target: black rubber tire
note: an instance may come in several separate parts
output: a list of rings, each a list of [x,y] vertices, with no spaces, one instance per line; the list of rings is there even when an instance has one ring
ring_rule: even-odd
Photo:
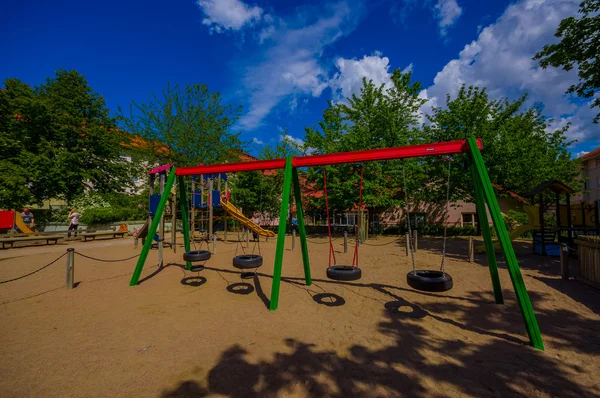
[[[192,251],[184,253],[183,258],[186,262],[197,262],[206,261],[210,259],[211,255],[210,251],[204,250],[195,250],[197,251]]]
[[[453,286],[453,281],[450,275],[441,271],[427,270],[419,270],[415,271],[410,271],[407,275],[407,281],[408,285],[417,290],[432,292],[442,292],[450,290]]]
[[[361,268],[344,265],[335,265],[327,268],[327,276],[329,279],[341,281],[352,281],[360,279],[362,277],[362,273]]]
[[[242,280],[243,279],[254,279],[256,277],[256,273],[254,272],[241,272],[240,276]]]
[[[199,272],[204,270],[205,269],[204,265],[200,265],[196,266],[192,266],[189,271],[192,272]]]
[[[243,255],[237,256],[233,258],[233,267],[240,269],[253,269],[262,266],[263,260],[262,256],[258,255],[250,254],[246,254],[248,255]]]

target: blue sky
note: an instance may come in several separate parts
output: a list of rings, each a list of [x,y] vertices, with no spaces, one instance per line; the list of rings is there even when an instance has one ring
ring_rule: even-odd
[[[493,97],[507,96],[512,99],[527,91],[531,102],[544,102],[546,115],[556,118],[550,129],[571,123],[569,137],[580,140],[571,150],[576,155],[599,146],[600,126],[592,124],[593,113],[585,102],[564,96],[566,88],[578,80],[575,72],[539,68],[530,58],[545,44],[556,40],[553,35],[561,19],[577,12],[579,0],[533,0],[507,1],[443,0],[365,1],[349,0],[325,1],[205,0],[165,1],[39,2],[25,1],[2,4],[0,80],[14,76],[35,86],[60,68],[77,70],[87,78],[94,90],[102,94],[113,113],[120,106],[127,107],[133,100],[141,102],[168,84],[206,83],[212,91],[221,91],[228,103],[244,106],[244,113],[237,126],[244,139],[256,141],[251,151],[255,154],[262,144],[280,139],[280,130],[287,128],[292,139],[302,140],[305,126],[312,126],[319,120],[328,100],[336,100],[357,92],[363,75],[379,83],[386,83],[393,68],[412,70],[414,79],[422,82],[424,89],[421,95],[429,100],[426,106],[443,105],[446,93],[455,94],[462,83],[486,86]]]

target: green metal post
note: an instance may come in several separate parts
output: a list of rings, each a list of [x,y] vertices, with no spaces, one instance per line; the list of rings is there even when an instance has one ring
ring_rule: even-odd
[[[477,176],[473,162],[471,162],[471,168],[470,166],[475,195],[475,199],[479,222],[484,240],[485,247],[493,288],[495,300],[496,304],[504,304],[503,296],[499,277],[494,245],[488,220],[484,198],[481,185]]]
[[[284,172],[283,190],[278,230],[278,233],[274,266],[273,278],[270,305],[270,310],[277,310],[278,305],[282,268],[282,263],[284,251],[289,203],[291,187],[292,173],[292,157],[287,157]]]
[[[544,346],[542,338],[529,295],[525,286],[517,259],[512,246],[492,185],[476,141],[475,137],[469,137],[467,141],[469,146],[477,179],[481,185],[485,199],[489,207],[490,213],[498,236],[499,242],[504,254],[509,273],[524,320],[527,332],[532,346],[537,349],[544,350]]]
[[[305,279],[306,285],[310,286],[312,283],[311,273],[306,236],[306,232],[303,214],[301,195],[298,173],[297,169],[293,166],[292,171],[293,185],[295,198],[298,224],[302,254],[304,269]]]
[[[134,286],[138,284],[139,279],[152,244],[153,239],[161,220],[170,192],[176,177],[175,172],[176,168],[172,167],[166,183],[158,206],[148,231],[148,234],[141,252],[135,269],[130,282],[130,286]]]
[[[179,176],[178,180],[179,182],[179,193],[180,199],[179,199],[182,216],[184,243],[185,252],[189,252],[191,250],[190,245],[190,231],[188,219],[188,213],[187,204],[188,200],[187,195],[187,189],[184,176]],[[186,262],[186,269],[190,270],[192,266],[192,262]]]

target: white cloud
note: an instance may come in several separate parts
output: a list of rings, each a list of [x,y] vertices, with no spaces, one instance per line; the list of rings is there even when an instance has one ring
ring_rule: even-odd
[[[258,139],[259,138],[254,137],[252,142],[256,144],[261,145],[265,143],[263,141]]]
[[[588,153],[590,152],[586,151],[580,151],[575,154],[575,158],[579,158],[587,154]]]
[[[267,43],[273,43],[260,54],[261,61],[255,66],[246,67],[244,82],[245,89],[250,92],[249,101],[249,111],[241,117],[237,127],[243,130],[251,130],[260,126],[264,118],[280,103],[291,95],[310,95],[318,97],[327,86],[327,74],[320,64],[319,60],[324,49],[354,29],[356,24],[355,17],[358,8],[354,4],[352,9],[344,0],[332,5],[325,6],[325,12],[320,8],[310,15],[320,15],[319,19],[307,25],[304,18],[300,18],[303,25],[296,21],[285,21]]]
[[[444,37],[447,33],[447,29],[455,23],[462,13],[462,8],[458,5],[456,0],[438,0],[437,4],[434,7],[434,17],[438,20],[438,24],[440,28],[440,32]]]
[[[405,74],[413,71],[413,63],[411,63],[401,71],[404,75]]]
[[[293,97],[292,102],[291,100],[289,104],[290,108],[290,113],[294,113],[296,110],[298,105],[297,98],[295,97]]]
[[[382,57],[382,54],[378,52],[370,56],[365,56],[361,59],[350,59],[338,58],[335,63],[338,71],[329,81],[329,86],[332,88],[334,101],[341,101],[349,97],[353,94],[359,95],[362,84],[363,76],[368,80],[372,80],[377,87],[383,83],[387,89],[392,86],[389,69],[389,59],[386,57]]]
[[[496,22],[484,28],[473,42],[466,45],[457,58],[447,63],[434,79],[434,84],[427,89],[427,96],[437,102],[444,102],[447,93],[454,97],[463,84],[485,87],[492,98],[507,97],[514,99],[526,92],[529,92],[528,106],[535,102],[544,102],[544,114],[555,118],[554,128],[559,128],[569,122],[572,126],[567,133],[569,137],[584,140],[591,138],[597,128],[587,116],[589,112],[586,104],[575,105],[565,93],[567,88],[578,80],[576,69],[568,72],[553,68],[543,69],[532,58],[544,45],[558,41],[554,34],[561,20],[569,16],[575,15],[578,9],[579,0],[523,0],[509,6]]]
[[[270,25],[265,28],[263,28],[259,34],[259,43],[262,44],[275,33],[275,27],[274,25]]]
[[[285,135],[281,137],[281,141],[287,141],[293,144],[298,147],[303,147],[305,143],[302,139],[294,137],[288,134]]]
[[[250,6],[239,0],[197,0],[198,5],[206,16],[202,21],[202,23],[211,27],[211,31],[221,32],[228,29],[233,30],[241,30],[246,24],[250,25],[260,20],[263,13],[263,9],[257,6]]]

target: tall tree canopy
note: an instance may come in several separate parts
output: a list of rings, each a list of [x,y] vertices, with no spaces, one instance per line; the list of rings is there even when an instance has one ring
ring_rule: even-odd
[[[69,201],[83,192],[86,186],[99,192],[118,191],[129,184],[130,165],[121,159],[121,135],[116,128],[116,121],[110,117],[103,98],[92,90],[85,78],[75,71],[59,70],[54,77],[50,78],[43,84],[33,88],[17,79],[7,79],[0,91],[0,196],[0,208],[12,208],[43,201],[50,198],[62,198]]]
[[[433,114],[428,116],[430,124],[423,127],[425,135],[430,142],[465,139],[470,136],[483,138],[483,155],[491,181],[510,191],[524,195],[541,182],[555,178],[568,184],[573,182],[578,173],[578,161],[571,159],[568,147],[571,143],[564,137],[568,127],[552,131],[548,130],[549,120],[544,117],[539,106],[523,109],[526,95],[512,102],[506,99],[490,100],[485,89],[462,86],[455,99],[447,96],[446,107],[434,108]],[[466,155],[455,155],[451,182],[453,198],[469,198],[473,190]],[[447,167],[435,157],[428,160],[428,174],[441,176]]]
[[[132,103],[128,116],[119,108],[119,118],[128,131],[142,138],[148,143],[156,144],[145,147],[151,160],[156,160],[181,166],[221,163],[235,158],[235,154],[241,149],[243,144],[239,138],[239,133],[231,132],[232,127],[239,118],[242,108],[224,104],[220,93],[211,93],[205,84],[194,84],[183,87],[169,85],[162,92],[161,96],[155,94],[145,103]]]
[[[571,17],[562,20],[554,36],[561,38],[560,43],[544,46],[543,50],[535,55],[534,60],[540,60],[540,64],[544,69],[548,66],[561,67],[567,71],[577,65],[580,82],[570,87],[566,93],[574,93],[583,98],[592,98],[600,89],[600,0],[585,0],[580,3],[579,18]],[[591,103],[591,107],[600,107],[600,97],[596,97]],[[595,123],[600,123],[600,112],[594,118]]]
[[[360,94],[346,99],[347,103],[330,103],[317,127],[306,129],[306,147],[317,154],[321,154],[379,148],[422,143],[423,139],[421,131],[418,127],[420,120],[419,110],[426,100],[418,96],[422,88],[420,83],[411,81],[411,74],[395,70],[392,74],[390,87],[374,85],[372,81],[364,79]],[[423,179],[420,169],[414,160],[400,161],[372,162],[364,165],[350,164],[327,167],[327,181],[330,205],[333,210],[340,211],[352,208],[359,198],[359,184],[361,168],[364,167],[363,203],[372,208],[388,208],[402,203],[401,191],[404,184],[404,174],[406,170],[408,186],[417,187],[415,181]],[[315,182],[318,188],[323,188],[323,170],[311,169],[309,173],[309,179]],[[322,207],[322,199],[314,205]]]

